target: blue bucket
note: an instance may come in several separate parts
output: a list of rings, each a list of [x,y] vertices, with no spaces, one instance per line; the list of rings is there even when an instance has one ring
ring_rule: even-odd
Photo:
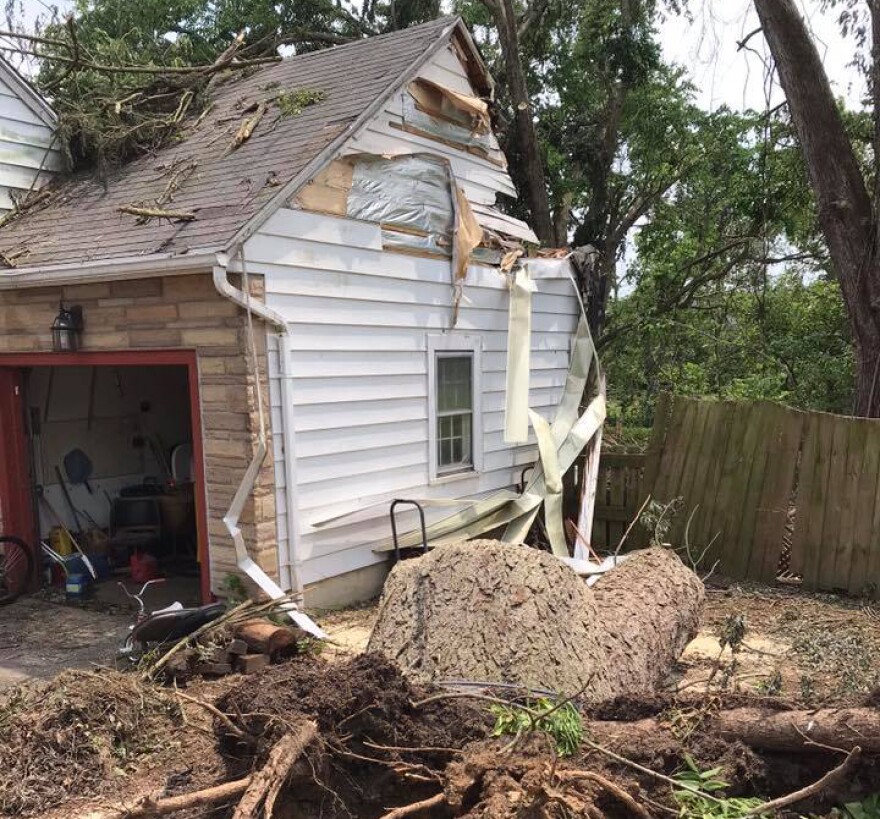
[[[68,600],[78,600],[84,598],[88,590],[89,578],[87,574],[77,574],[68,574],[65,585],[65,593]]]

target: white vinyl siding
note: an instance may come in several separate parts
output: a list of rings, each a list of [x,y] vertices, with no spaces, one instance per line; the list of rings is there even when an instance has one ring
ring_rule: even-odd
[[[0,214],[13,208],[13,195],[23,195],[32,188],[38,188],[46,184],[63,166],[59,145],[53,139],[53,128],[47,112],[39,109],[39,104],[32,99],[30,91],[19,91],[16,83],[8,74],[13,70],[4,64],[0,64]]]
[[[505,376],[509,296],[506,278],[496,268],[471,266],[455,331],[449,331],[452,302],[450,262],[376,250],[380,227],[356,222],[357,233],[340,217],[322,216],[324,240],[316,241],[310,214],[285,208],[273,216],[245,249],[250,273],[264,275],[267,304],[288,319],[288,332],[280,341],[289,346],[291,412],[294,427],[291,447],[282,425],[281,402],[284,391],[275,339],[269,351],[271,405],[279,540],[294,539],[306,584],[385,560],[371,546],[389,536],[388,507],[394,497],[459,497],[511,487],[518,483],[522,468],[535,462],[537,455],[533,437],[522,447],[504,443]],[[435,338],[447,339],[450,349],[477,349],[474,450],[477,468],[435,479],[431,464],[429,347]],[[571,282],[566,278],[538,278],[534,298],[529,406],[551,420],[564,386],[578,310]],[[296,476],[296,519],[292,533],[287,517],[284,457],[291,458]],[[400,512],[401,530],[416,524],[413,513]],[[450,514],[448,509],[427,508],[428,521]],[[359,514],[320,526],[314,524],[355,511]]]
[[[387,560],[372,547],[390,536],[389,505],[394,498],[452,498],[482,494],[517,485],[523,468],[536,462],[537,451],[533,435],[525,445],[511,446],[503,441],[509,292],[507,277],[496,268],[476,264],[469,267],[456,327],[450,331],[453,298],[451,261],[383,250],[381,226],[373,223],[287,208],[277,211],[245,246],[249,272],[264,276],[267,305],[287,319],[289,332],[270,341],[269,363],[278,540],[293,544],[306,585]],[[538,278],[533,296],[530,407],[552,421],[565,381],[579,307],[569,278],[562,272]],[[437,476],[432,393],[433,352],[444,349],[472,351],[474,361],[472,442],[474,468]],[[494,204],[498,195],[515,193],[507,173],[490,161],[392,127],[390,121],[401,122],[398,95],[347,144],[346,153],[362,150],[381,155],[420,150],[449,158],[458,183],[472,201]],[[451,52],[442,51],[420,73],[464,93],[474,93],[461,66]],[[417,525],[416,512],[400,511],[401,532]],[[278,344],[286,344],[290,371],[282,376]],[[426,507],[428,522],[450,514],[449,508]],[[281,401],[288,395],[287,412],[292,428],[283,427]],[[296,475],[296,485],[287,490],[286,470]],[[294,520],[288,520],[288,504],[294,508]]]

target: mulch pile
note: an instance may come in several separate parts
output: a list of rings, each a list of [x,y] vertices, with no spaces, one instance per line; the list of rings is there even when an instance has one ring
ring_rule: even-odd
[[[167,749],[183,723],[180,703],[162,689],[141,684],[136,675],[108,672],[67,671],[42,687],[20,687],[4,694],[0,702],[0,815],[20,816],[41,814],[72,796],[99,793],[124,772],[131,761]]]

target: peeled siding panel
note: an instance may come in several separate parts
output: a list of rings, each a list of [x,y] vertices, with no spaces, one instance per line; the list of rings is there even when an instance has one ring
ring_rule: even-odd
[[[535,445],[511,447],[503,442],[508,304],[506,279],[490,268],[471,268],[457,332],[482,339],[482,407],[484,471],[444,484],[429,483],[427,336],[448,331],[451,312],[450,263],[263,232],[248,243],[246,251],[251,270],[265,275],[266,303],[285,317],[289,328],[283,342],[290,347],[297,519],[286,522],[303,560],[303,580],[308,583],[386,559],[372,552],[372,544],[389,535],[388,504],[396,496],[449,497],[486,493],[516,484],[523,467],[536,461]],[[530,405],[552,421],[566,376],[577,311],[573,289],[562,280],[539,280],[533,299],[533,345]],[[356,510],[364,510],[355,523],[344,519],[317,529],[312,524]],[[283,440],[276,437],[276,474],[283,473]],[[273,410],[282,382],[277,377],[271,383]],[[429,518],[444,517],[451,509],[431,509]],[[273,427],[276,436],[281,414],[273,412]],[[270,369],[277,370],[277,357],[270,352]],[[280,512],[286,508],[281,494],[275,498]]]
[[[405,124],[402,96],[407,91],[402,90],[390,98],[383,111],[376,115],[354,138],[346,150],[351,153],[361,152],[382,155],[390,153],[419,152],[442,156],[449,160],[457,181],[472,202],[493,205],[499,192],[515,197],[516,190],[506,170],[497,164],[472,153],[460,150],[450,145],[393,127],[391,123],[400,126]],[[466,94],[476,95],[464,68],[453,53],[443,50],[433,57],[421,70],[419,76]]]

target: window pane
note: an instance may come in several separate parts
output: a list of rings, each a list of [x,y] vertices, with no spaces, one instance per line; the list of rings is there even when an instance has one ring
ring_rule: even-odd
[[[473,461],[472,448],[472,413],[462,413],[452,415],[442,416],[437,419],[437,439],[438,467],[464,466],[471,465]]]
[[[468,414],[460,416],[462,432],[461,431],[462,453],[459,461],[470,466],[473,462],[472,429],[472,414]]]
[[[438,411],[443,412],[467,410],[472,409],[472,359],[470,355],[460,356],[438,356],[436,362]]]

